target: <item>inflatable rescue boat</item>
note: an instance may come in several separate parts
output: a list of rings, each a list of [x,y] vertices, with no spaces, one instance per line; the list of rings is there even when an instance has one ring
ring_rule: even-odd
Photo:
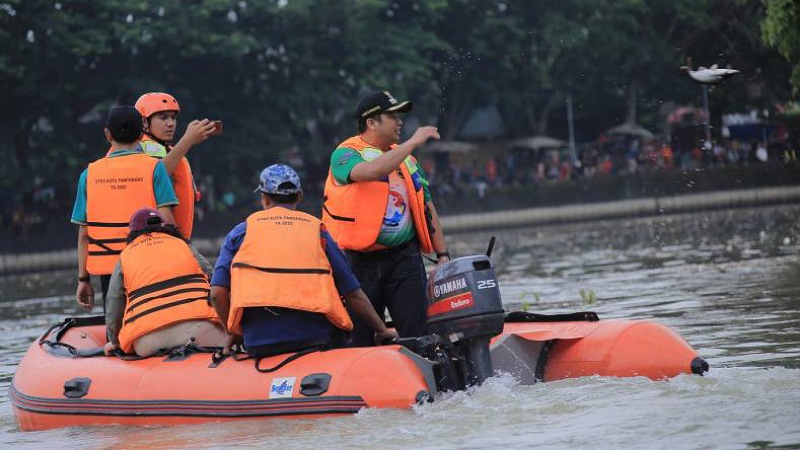
[[[76,317],[53,326],[31,345],[18,367],[8,392],[19,429],[26,431],[63,427],[109,424],[136,425],[162,425],[277,417],[319,417],[354,413],[363,408],[406,408],[435,399],[439,391],[463,389],[499,372],[511,374],[524,384],[593,375],[626,377],[643,376],[657,381],[683,374],[702,374],[709,368],[684,339],[665,326],[649,321],[601,320],[591,312],[547,316],[522,312],[504,312],[493,265],[487,254],[459,258],[437,268],[428,283],[430,335],[401,339],[397,344],[367,348],[315,349],[258,359],[246,359],[241,355],[219,359],[211,350],[187,344],[158,357],[140,358],[105,357],[101,350],[106,341],[103,317]]]

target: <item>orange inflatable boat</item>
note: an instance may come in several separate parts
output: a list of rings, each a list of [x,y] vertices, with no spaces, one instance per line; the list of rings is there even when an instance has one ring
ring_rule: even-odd
[[[19,428],[26,431],[61,427],[109,424],[138,425],[161,425],[276,417],[317,417],[355,413],[362,408],[404,408],[435,399],[438,391],[462,389],[497,373],[512,373],[522,384],[592,375],[615,376],[643,376],[657,381],[685,373],[703,374],[709,367],[684,340],[667,327],[648,321],[600,320],[591,312],[551,316],[503,311],[491,260],[482,255],[457,259],[438,268],[429,281],[429,317],[430,335],[399,340],[398,345],[311,351],[260,359],[218,359],[208,350],[187,345],[162,356],[134,360],[103,356],[102,347],[106,340],[102,317],[70,318],[50,329],[30,346],[19,365],[8,392]]]
[[[703,374],[709,370],[709,366],[682,337],[666,326],[651,321],[611,320],[600,321],[594,313],[588,312],[551,316],[515,312],[507,314],[503,333],[492,340],[491,357],[494,369],[512,374],[524,385],[539,381],[549,381],[593,375],[623,377],[643,376],[653,380],[663,380],[682,374]]]
[[[289,416],[322,416],[354,413],[364,407],[407,408],[436,392],[432,379],[426,379],[426,373],[432,373],[430,363],[401,346],[339,349],[309,353],[270,372],[266,371],[286,359],[288,355],[265,358],[256,366],[254,359],[237,361],[231,358],[213,362],[211,354],[189,347],[165,356],[131,360],[103,356],[100,349],[106,340],[102,317],[69,319],[33,344],[21,361],[10,387],[10,398],[19,427],[26,431],[68,426],[104,424],[145,425],[156,424],[178,424],[260,417]]]

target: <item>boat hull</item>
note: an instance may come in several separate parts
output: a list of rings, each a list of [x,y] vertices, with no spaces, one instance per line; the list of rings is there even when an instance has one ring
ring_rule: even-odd
[[[708,366],[682,337],[666,326],[650,321],[610,320],[606,321],[582,322],[506,323],[502,334],[493,339],[490,347],[495,370],[510,373],[526,384],[538,381],[549,381],[595,375],[600,376],[630,377],[641,376],[654,380],[668,379],[681,374],[702,373],[708,370]]]
[[[131,361],[101,356],[78,358],[62,349],[97,349],[106,342],[103,325],[69,327],[60,333],[47,333],[43,338],[56,334],[56,347],[34,342],[21,361],[9,389],[13,411],[20,429],[27,431],[61,427],[109,424],[134,425],[167,425],[277,417],[296,417],[309,418],[352,414],[363,408],[407,408],[434,398],[437,390],[432,363],[399,345],[310,352],[269,372],[261,371],[277,366],[291,355],[280,355],[263,359],[256,370],[254,360],[236,360],[229,358],[215,364],[208,353],[193,353],[181,358],[154,357]],[[528,322],[505,324],[503,332],[491,340],[490,353],[495,372],[512,374],[523,384],[595,375],[626,377],[641,376],[656,380],[705,371],[709,368],[683,338],[665,326],[649,321],[608,320],[604,321]]]
[[[236,361],[230,357],[215,365],[209,353],[196,353],[179,360],[156,357],[127,361],[112,357],[75,358],[55,355],[37,342],[33,343],[19,365],[8,392],[19,428],[25,431],[71,426],[110,424],[135,425],[164,425],[272,417],[316,417],[352,414],[363,408],[408,408],[435,395],[435,387],[428,362],[400,346],[339,349],[309,353],[269,373],[261,373],[255,369],[255,359]],[[78,349],[103,346],[103,326],[70,328],[60,341]],[[263,359],[258,366],[264,369],[275,367],[290,355],[279,355]]]

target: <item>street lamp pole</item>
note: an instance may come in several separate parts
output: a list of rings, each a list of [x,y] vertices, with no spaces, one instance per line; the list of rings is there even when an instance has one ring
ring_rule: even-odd
[[[566,101],[568,121],[569,144],[571,155],[573,160],[577,157],[576,152],[575,143],[574,128],[573,119],[572,102],[571,91],[567,93],[567,97]]]
[[[710,121],[711,122],[709,103],[708,98],[708,88],[706,84],[703,84],[702,87],[703,91],[703,95],[704,107],[706,115],[705,131],[706,139],[705,148],[710,150],[712,148],[711,141]]]

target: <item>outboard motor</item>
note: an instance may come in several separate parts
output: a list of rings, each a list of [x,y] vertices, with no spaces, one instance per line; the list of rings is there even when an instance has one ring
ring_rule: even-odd
[[[462,389],[468,386],[482,383],[485,379],[494,373],[489,350],[489,340],[503,331],[504,322],[504,312],[493,262],[488,255],[492,246],[486,255],[475,255],[458,258],[437,267],[429,278],[427,288],[429,301],[428,312],[428,325],[431,332],[438,336],[447,348],[451,361],[438,361],[445,372],[441,378],[447,379],[442,389]]]

